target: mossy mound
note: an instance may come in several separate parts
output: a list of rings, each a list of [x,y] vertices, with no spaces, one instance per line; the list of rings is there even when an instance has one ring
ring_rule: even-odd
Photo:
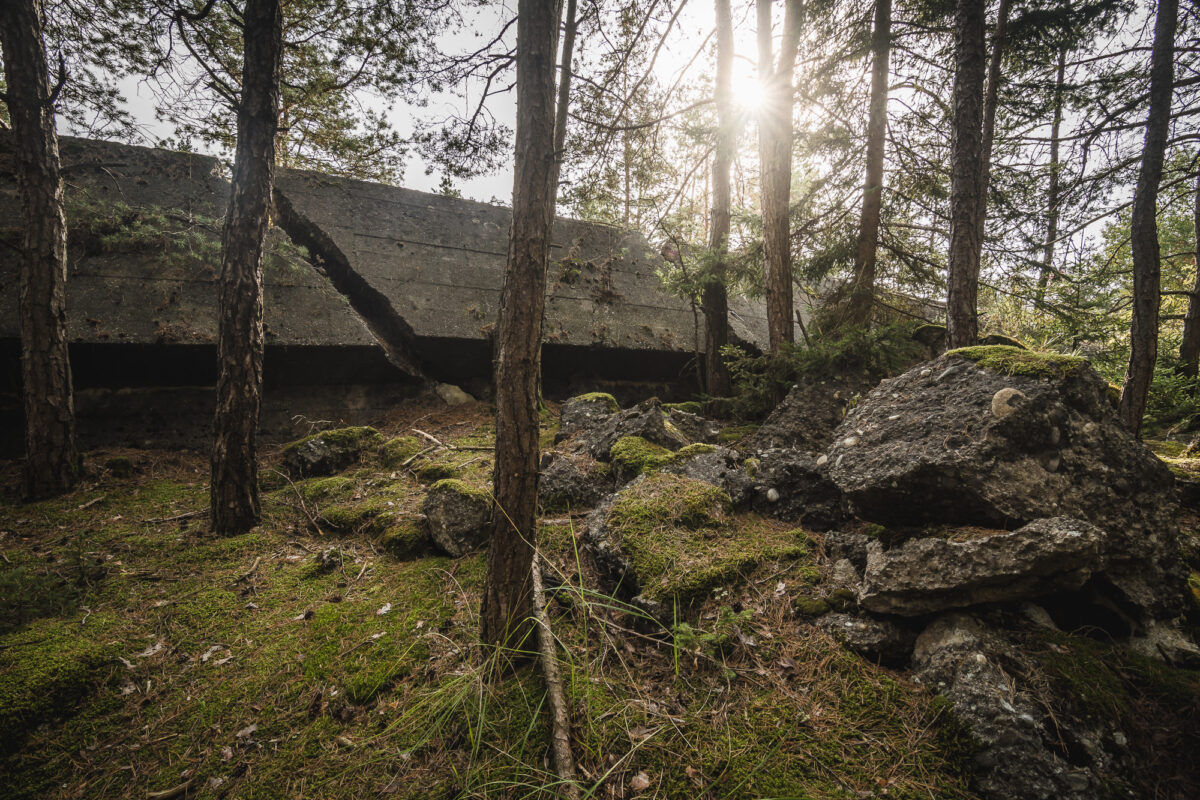
[[[81,636],[79,620],[46,619],[35,622],[22,631],[8,636],[0,653],[0,754],[8,753],[20,747],[29,733],[44,721],[69,717],[98,684],[111,675],[116,665],[114,647],[99,642],[95,631],[113,627],[114,619],[90,614],[88,636]]]
[[[991,372],[1004,375],[1055,379],[1078,373],[1089,365],[1085,358],[1060,354],[1036,352],[1008,345],[981,345],[948,351],[946,355],[966,359]]]
[[[593,405],[601,407],[608,413],[615,413],[620,410],[619,404],[613,395],[603,392],[591,392],[572,397],[566,402],[581,404]]]
[[[416,519],[403,519],[388,526],[379,538],[379,544],[388,553],[395,558],[402,560],[412,559],[425,554],[429,551],[431,542],[428,532],[420,521]]]
[[[620,479],[627,481],[641,474],[653,472],[675,464],[680,464],[702,454],[714,452],[717,448],[713,445],[701,443],[692,444],[673,452],[638,436],[625,436],[618,440],[609,453],[612,465]]]
[[[732,519],[730,498],[724,491],[706,483],[665,473],[651,474],[620,493],[605,517],[608,533],[627,558],[641,598],[650,603],[686,605],[707,595],[712,589],[734,582],[739,576],[766,560],[799,558],[809,553],[809,538],[800,530],[783,530],[767,521],[752,517]]]
[[[403,436],[386,440],[379,449],[380,460],[384,467],[399,467],[418,453],[423,449],[422,443],[414,436]]]
[[[378,449],[385,441],[379,431],[367,426],[357,426],[326,431],[309,436],[286,445],[281,452],[284,469],[294,477],[316,477],[328,475],[341,471],[359,460],[366,451]]]
[[[417,466],[414,471],[415,476],[423,483],[432,484],[445,479],[453,479],[461,477],[461,471],[453,464],[440,461],[429,461]]]
[[[733,444],[741,441],[757,432],[760,426],[752,424],[743,425],[729,426],[721,430],[717,437],[717,441],[722,444]]]

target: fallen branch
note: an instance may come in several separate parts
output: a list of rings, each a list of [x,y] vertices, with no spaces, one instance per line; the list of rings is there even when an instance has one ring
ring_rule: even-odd
[[[170,800],[185,794],[195,781],[194,777],[182,783],[169,789],[161,791],[152,791],[148,793],[148,800]]]
[[[552,724],[552,747],[556,772],[561,782],[561,794],[569,800],[579,800],[580,796],[574,760],[570,743],[570,722],[555,650],[555,642],[545,610],[545,600],[539,555],[535,552],[531,564],[534,612],[537,625],[541,664],[547,690]]]
[[[143,520],[142,524],[160,524],[207,516],[210,512],[210,508],[205,508],[168,517],[158,518],[152,518]]]

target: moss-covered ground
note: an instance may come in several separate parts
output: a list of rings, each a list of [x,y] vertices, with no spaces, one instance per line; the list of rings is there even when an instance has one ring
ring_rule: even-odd
[[[977,363],[980,367],[999,374],[1014,376],[1041,377],[1061,377],[1084,368],[1088,363],[1085,358],[1054,353],[1037,352],[1008,345],[982,345],[947,351],[946,355],[966,359]]]
[[[0,610],[0,798],[142,798],[186,784],[176,796],[193,798],[550,797],[545,694],[538,671],[526,667],[504,681],[489,683],[476,631],[484,556],[454,560],[422,552],[391,556],[388,536],[405,536],[426,486],[405,461],[424,449],[424,433],[457,447],[428,454],[455,466],[461,480],[482,489],[490,470],[487,408],[431,409],[401,409],[380,431],[387,442],[413,435],[390,454],[372,455],[339,476],[291,481],[270,474],[279,454],[264,453],[264,522],[244,537],[215,538],[205,531],[207,460],[200,454],[127,450],[90,453],[87,480],[67,496],[26,506],[15,501],[16,464],[0,464]],[[571,522],[557,519],[539,531],[553,593],[551,607],[574,725],[572,745],[590,797],[970,798],[958,769],[969,750],[938,703],[903,677],[850,656],[822,633],[794,618],[790,599],[812,581],[811,543],[801,535],[733,514],[715,496],[676,513],[697,544],[718,531],[726,549],[720,559],[693,551],[690,564],[663,562],[665,576],[737,565],[738,580],[701,602],[689,631],[633,624],[636,612],[597,592]],[[749,548],[789,546],[789,558],[736,557],[743,536]],[[127,458],[132,471],[104,468],[111,458]],[[650,785],[635,792],[634,777],[644,774]]]

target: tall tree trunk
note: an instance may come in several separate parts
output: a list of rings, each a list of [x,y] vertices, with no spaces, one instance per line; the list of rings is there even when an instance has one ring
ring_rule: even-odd
[[[712,270],[703,287],[702,305],[706,331],[705,372],[707,394],[714,397],[731,395],[731,384],[728,369],[722,357],[721,348],[728,344],[728,306],[726,284],[726,263],[731,214],[731,195],[730,176],[735,146],[736,130],[732,92],[732,74],[734,51],[732,20],[729,0],[716,0],[717,58],[715,88],[718,122],[717,140],[712,165],[712,201],[709,246],[715,256]]]
[[[567,0],[564,19],[564,31],[561,58],[554,133],[554,153],[553,170],[551,180],[552,204],[556,204],[562,163],[564,158],[572,75],[572,64],[577,25],[577,0]]]
[[[1131,337],[1131,351],[1120,400],[1120,416],[1125,425],[1136,434],[1140,434],[1143,415],[1157,357],[1161,272],[1157,222],[1157,199],[1169,129],[1173,84],[1174,39],[1177,26],[1177,0],[1159,0],[1156,19],[1150,78],[1150,101],[1141,164],[1135,189],[1131,225],[1131,246],[1133,266],[1133,287]]]
[[[799,41],[801,0],[787,0],[783,35],[777,64],[773,62],[770,0],[757,0],[757,30],[759,72],[764,90],[764,101],[759,120],[762,205],[766,300],[770,351],[778,352],[784,344],[794,342],[793,298],[789,228],[792,141],[793,75]]]
[[[532,630],[531,564],[535,537],[539,456],[538,396],[546,271],[554,212],[552,180],[554,155],[555,100],[555,57],[558,27],[554,3],[520,0],[518,7],[517,114],[513,214],[507,267],[502,291],[495,367],[497,423],[494,476],[495,509],[481,612],[481,637],[485,643],[530,652],[537,644],[529,638]]]
[[[876,0],[874,27],[872,38],[873,65],[867,136],[866,171],[855,267],[855,282],[848,312],[848,320],[852,325],[869,326],[871,319],[874,300],[877,250],[881,211],[886,130],[887,126],[888,70],[890,51],[891,0]]]
[[[982,235],[978,205],[981,200],[980,185],[982,177],[982,112],[985,41],[985,0],[957,0],[955,15],[955,76],[952,94],[952,146],[951,150],[950,239],[948,262],[947,335],[948,347],[955,348],[973,345],[978,338],[977,297]]]
[[[219,285],[218,368],[210,492],[212,529],[219,534],[234,535],[246,532],[259,522],[260,514],[256,452],[256,437],[261,402],[263,351],[263,242],[268,229],[280,98],[280,69],[282,45],[282,17],[280,0],[247,0],[244,12],[244,60],[230,203],[223,230],[221,271]]]
[[[1045,304],[1045,297],[1050,277],[1053,270],[1053,261],[1058,233],[1059,211],[1059,197],[1061,190],[1060,132],[1063,114],[1063,94],[1065,78],[1066,49],[1059,50],[1053,104],[1053,113],[1050,142],[1050,175],[1047,196],[1047,223],[1046,236],[1043,247],[1043,260],[1039,272],[1035,303],[1037,308],[1043,308]]]
[[[999,88],[1002,77],[1001,69],[1010,9],[1010,0],[1001,0],[998,8],[996,25],[993,35],[984,99],[980,164],[979,198],[976,208],[977,226],[981,234],[979,243],[981,259],[984,230],[985,231],[992,156],[995,134],[995,124],[999,99]]]
[[[1188,307],[1184,322],[1182,339],[1180,347],[1181,373],[1188,377],[1197,377],[1200,366],[1200,172],[1198,172],[1194,202],[1194,236],[1196,275],[1193,287],[1188,300]]]
[[[13,132],[14,164],[22,206],[22,241],[19,298],[26,455],[22,486],[27,499],[40,499],[69,489],[78,478],[79,461],[75,443],[75,420],[66,326],[65,294],[67,241],[63,189],[54,114],[55,93],[50,86],[41,23],[41,3],[36,0],[6,0],[0,4],[0,45],[3,49],[7,104]]]

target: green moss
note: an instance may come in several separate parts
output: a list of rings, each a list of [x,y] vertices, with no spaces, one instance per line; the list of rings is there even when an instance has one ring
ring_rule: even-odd
[[[90,614],[85,627],[77,620],[39,620],[17,633],[4,637],[0,651],[0,754],[16,750],[32,730],[46,720],[70,716],[98,683],[113,672],[115,651],[111,644],[103,643],[102,631],[114,625],[115,619]]]
[[[695,443],[682,448],[670,457],[670,461],[677,463],[686,461],[699,455],[715,452],[717,447],[711,444],[703,443]]]
[[[748,476],[752,479],[757,477],[757,472],[760,465],[759,459],[752,457],[744,460],[743,462],[743,466]]]
[[[607,515],[607,525],[631,560],[641,596],[650,602],[688,604],[719,586],[726,586],[765,560],[803,557],[809,553],[807,536],[797,531],[782,531],[755,517],[734,521],[730,516],[731,501],[725,492],[706,483],[664,473],[655,473],[620,493]]]
[[[1166,458],[1178,458],[1182,456],[1187,449],[1187,444],[1185,443],[1167,439],[1159,440],[1153,440],[1147,439],[1144,443],[1158,456]]]
[[[821,616],[827,613],[831,610],[830,604],[825,600],[820,598],[807,596],[799,596],[793,599],[792,604],[793,611],[799,616],[814,617]]]
[[[429,535],[417,520],[406,520],[388,527],[382,534],[379,541],[384,550],[397,559],[405,560],[413,558],[423,554],[428,551],[429,543]]]
[[[982,346],[1009,346],[1024,350],[1028,349],[1023,343],[1016,339],[999,333],[992,333],[981,336],[978,343]]]
[[[1003,345],[965,347],[949,351],[945,355],[967,359],[992,372],[1003,375],[1048,378],[1060,378],[1079,372],[1087,366],[1087,360],[1081,357],[1050,353],[1041,353]]]
[[[662,408],[666,411],[677,410],[692,414],[701,415],[703,412],[703,404],[698,401],[685,401],[687,402],[671,403],[662,404]]]
[[[665,448],[637,436],[624,436],[615,443],[610,450],[611,461],[620,476],[627,480],[640,474],[657,469],[669,461],[672,454]]]
[[[116,456],[106,460],[104,465],[113,477],[120,478],[130,478],[134,473],[134,465],[130,458],[123,456]]]
[[[432,461],[421,464],[413,472],[422,483],[435,483],[440,480],[457,478],[461,477],[460,471],[452,464],[439,461]]]
[[[827,599],[828,604],[832,610],[842,612],[852,610],[857,604],[857,594],[851,589],[842,587],[833,591]]]
[[[1105,396],[1111,407],[1115,410],[1120,408],[1121,387],[1111,383],[1108,383],[1105,390]]]
[[[379,499],[373,499],[355,503],[331,505],[321,508],[319,516],[330,528],[343,533],[377,533],[376,524],[377,518],[391,510],[386,501]]]
[[[287,454],[295,451],[307,443],[320,439],[336,447],[348,450],[363,450],[371,446],[378,446],[384,443],[382,435],[374,428],[367,426],[355,426],[325,431],[297,440],[286,445],[283,449],[283,453]]]
[[[736,443],[752,435],[758,430],[759,426],[757,425],[748,424],[728,427],[720,431],[717,437],[718,442],[722,444]]]
[[[602,404],[608,413],[615,413],[620,410],[620,406],[612,394],[601,392],[590,392],[573,397],[567,402],[581,402],[591,404]]]
[[[403,436],[387,440],[381,445],[379,451],[381,463],[386,467],[397,467],[410,459],[423,449],[422,443],[414,436]]]
[[[461,480],[452,478],[439,480],[430,487],[430,491],[449,491],[481,501],[491,503],[492,497],[488,491],[474,487]]]
[[[295,488],[302,496],[307,503],[319,503],[348,498],[354,494],[357,489],[357,484],[352,478],[341,476],[334,476],[323,478],[313,478],[294,482]],[[290,486],[281,493],[286,498],[294,493]]]

